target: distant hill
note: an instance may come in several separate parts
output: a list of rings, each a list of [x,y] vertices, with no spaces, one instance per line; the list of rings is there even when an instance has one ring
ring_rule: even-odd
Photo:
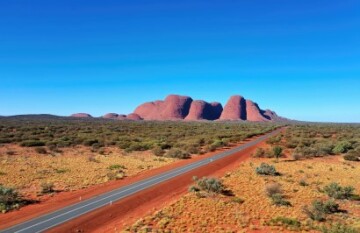
[[[177,95],[169,95],[164,100],[160,100],[149,102],[142,104],[135,109],[134,113],[138,115],[145,120],[196,120],[208,120],[239,121],[239,120],[257,122],[277,122],[288,121],[288,119],[278,116],[274,111],[268,110],[261,110],[258,104],[239,95],[231,96],[224,108],[217,102],[209,103],[202,100],[194,100],[190,97]]]
[[[47,114],[40,114],[20,115],[4,117],[24,120],[41,119],[47,120],[56,119],[62,119],[66,118],[73,119],[89,120],[94,119],[119,120],[129,120],[133,121],[148,120],[164,121],[171,120],[200,121],[204,120],[209,121],[239,121],[262,122],[286,122],[290,121],[289,119],[279,116],[273,110],[262,110],[258,104],[239,95],[231,96],[224,107],[218,102],[212,102],[210,103],[203,100],[193,100],[190,96],[172,95],[168,95],[164,100],[160,100],[143,103],[136,108],[133,113],[127,115],[115,113],[108,113],[99,118],[93,116],[88,113],[75,113],[67,117],[58,116]]]

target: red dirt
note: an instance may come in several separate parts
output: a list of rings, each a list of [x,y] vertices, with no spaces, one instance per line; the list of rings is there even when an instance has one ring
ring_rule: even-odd
[[[256,148],[265,144],[265,142],[261,142],[251,147],[223,159],[189,172],[180,176],[164,182],[153,187],[121,200],[108,206],[104,207],[66,223],[52,229],[48,232],[112,232],[123,229],[125,225],[130,224],[146,215],[148,213],[157,210],[174,201],[182,195],[187,192],[187,188],[192,184],[192,177],[195,176],[201,177],[206,176],[222,176],[227,172],[236,168],[240,162],[242,162],[250,157],[250,154],[254,152]]]

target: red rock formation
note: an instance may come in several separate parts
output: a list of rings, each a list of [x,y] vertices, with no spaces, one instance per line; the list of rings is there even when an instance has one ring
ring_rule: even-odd
[[[138,114],[142,118],[146,120],[170,120],[183,119],[187,116],[189,112],[192,100],[190,97],[184,96],[174,95],[170,95],[164,100],[166,101],[161,101],[149,102],[141,105],[135,109],[134,113]]]
[[[116,119],[119,120],[126,120],[127,116],[123,114],[119,114]]]
[[[246,100],[246,120],[251,121],[262,122],[269,121],[269,119],[262,115],[262,111],[263,112],[259,107],[258,104],[250,100]]]
[[[212,103],[211,104],[201,100],[196,100],[191,103],[191,105],[189,113],[186,117],[185,119],[188,120],[215,120],[219,118],[222,111],[222,106],[221,104],[216,102]]]
[[[236,95],[231,97],[227,103],[224,108],[222,113],[220,117],[220,120],[246,120],[246,103],[245,99],[242,96]]]
[[[126,116],[127,121],[128,120],[132,120],[137,121],[142,120],[142,119],[139,115],[135,113],[132,113]]]
[[[275,112],[268,110],[265,111],[261,110],[257,104],[238,95],[231,97],[223,109],[221,104],[216,102],[210,103],[200,100],[193,101],[190,97],[175,95],[168,95],[164,101],[147,102],[137,107],[134,112],[136,114],[141,118],[145,120],[178,120],[182,119],[191,120],[238,120],[259,121],[263,122],[268,121],[286,121],[287,119],[277,116]]]
[[[108,113],[103,116],[102,117],[102,118],[109,119],[115,119],[120,115],[116,113]]]
[[[77,113],[73,114],[69,117],[84,118],[91,118],[93,117],[89,114],[85,113]]]

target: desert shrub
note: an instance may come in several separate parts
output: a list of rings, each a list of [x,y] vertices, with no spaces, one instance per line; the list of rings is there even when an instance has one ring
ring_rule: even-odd
[[[289,201],[285,200],[282,194],[282,192],[280,184],[276,183],[270,183],[272,184],[267,184],[265,187],[265,191],[267,195],[267,196],[271,198],[273,204],[279,206],[290,206],[291,204]]]
[[[7,153],[5,154],[10,155],[16,155],[16,152],[11,150],[9,150],[5,152]]]
[[[126,169],[126,167],[122,165],[116,164],[112,164],[114,165],[111,165],[107,168],[110,170],[121,170]]]
[[[265,157],[265,150],[262,148],[257,148],[254,155],[252,156],[257,158],[261,158]]]
[[[360,161],[360,151],[358,150],[350,150],[350,152],[349,150],[345,156],[344,154],[344,159],[350,161]]]
[[[333,150],[334,148],[332,144],[326,143],[318,143],[314,145],[314,147],[316,151],[315,156],[324,156],[333,154]]]
[[[87,139],[83,141],[83,145],[88,146],[93,146],[91,145],[95,144],[100,142],[96,139]]]
[[[0,185],[0,212],[5,213],[11,210],[16,209],[17,209],[21,206],[22,202],[19,195],[14,189],[5,187],[6,186]]]
[[[173,158],[184,159],[190,158],[190,155],[186,152],[182,150],[175,148],[173,148],[168,151],[167,152],[165,155],[167,157]]]
[[[190,191],[195,192],[203,191],[207,193],[215,193],[217,194],[222,193],[225,191],[225,187],[221,181],[221,180],[214,178],[203,177],[200,179],[199,180],[196,176],[193,180],[197,183],[195,185],[190,187]]]
[[[294,151],[291,155],[292,159],[296,161],[301,159],[302,157],[299,153],[295,152]]]
[[[269,223],[271,224],[269,225],[281,226],[285,226],[289,227],[294,230],[300,228],[301,224],[297,219],[295,219],[284,217],[278,217],[271,219]]]
[[[68,169],[58,168],[54,170],[56,171],[55,172],[58,174],[62,174],[71,171]]]
[[[301,179],[299,182],[299,185],[304,187],[307,186],[308,186],[308,184],[305,179]]]
[[[326,219],[326,215],[335,213],[339,212],[339,206],[335,201],[331,200],[326,201],[314,200],[310,208],[306,206],[303,209],[304,213],[310,218],[313,220],[318,221],[323,221]]]
[[[185,146],[185,151],[190,154],[199,154],[199,148],[197,146],[193,145],[189,145]]]
[[[266,143],[269,144],[273,145],[279,143],[281,141],[282,137],[280,134],[279,136],[275,136],[271,137],[268,139],[267,139]]]
[[[245,202],[245,200],[241,198],[237,197],[233,197],[231,200],[232,202],[241,204]]]
[[[35,150],[38,154],[47,154],[47,152],[46,148],[42,147],[36,147]]]
[[[34,147],[41,146],[45,146],[45,143],[43,141],[35,140],[26,140],[28,141],[23,141],[20,145],[20,146],[25,147]]]
[[[282,151],[283,151],[282,147],[278,146],[274,146],[272,149],[272,152],[275,158],[280,158],[281,154],[282,156]]]
[[[260,166],[255,169],[257,170],[255,170],[257,174],[262,175],[269,175],[274,176],[278,175],[278,173],[273,165],[270,165],[265,163],[261,163],[261,165]]]
[[[329,197],[337,199],[349,199],[354,195],[353,193],[355,189],[351,186],[347,186],[343,187],[341,186],[337,183],[333,182],[323,188],[324,193],[326,193]]]
[[[164,156],[165,152],[161,147],[158,146],[154,148],[153,147],[152,151],[154,155],[159,156]]]
[[[107,173],[106,177],[110,180],[116,180],[123,179],[125,177],[125,173],[121,170],[118,170],[114,171]]]
[[[342,142],[337,143],[333,149],[332,152],[335,154],[340,154],[345,153],[352,148],[352,144],[351,143],[346,141],[342,141]]]
[[[126,149],[125,150],[126,152],[137,151],[145,151],[150,149],[151,147],[152,146],[147,143],[139,142],[135,142],[133,143]]]
[[[334,223],[336,224],[332,224],[329,226],[323,226],[318,229],[323,233],[358,233],[358,229],[356,229],[352,227],[344,225],[340,223]]]
[[[276,194],[281,194],[282,192],[280,184],[276,183],[270,183],[265,186],[265,191],[267,195],[268,196],[270,197]]]
[[[52,183],[45,182],[41,184],[41,193],[44,194],[50,193],[54,192],[54,184]]]
[[[283,195],[278,193],[279,194],[275,194],[271,196],[272,203],[275,205],[280,206],[291,206],[291,203],[285,199],[284,199]]]

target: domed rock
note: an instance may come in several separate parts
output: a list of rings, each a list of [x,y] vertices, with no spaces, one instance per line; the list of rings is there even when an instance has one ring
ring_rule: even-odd
[[[220,103],[215,102],[210,104],[210,103],[200,100],[196,100],[191,103],[191,107],[190,108],[189,113],[185,119],[188,120],[215,120],[219,118],[222,110],[222,107]]]
[[[134,112],[142,118],[146,120],[161,120],[160,111],[161,113],[161,108],[163,104],[163,101],[156,101],[154,102],[149,102],[142,104],[136,108]]]
[[[109,113],[105,114],[102,118],[109,119],[115,119],[120,115],[116,113]]]
[[[193,100],[190,97],[186,96],[172,95],[168,95],[170,96],[167,96],[163,104],[160,115],[161,115],[161,119],[168,120],[184,119],[189,113],[190,107]]]
[[[116,119],[119,120],[126,120],[127,118],[127,116],[123,114],[119,114]]]
[[[73,114],[69,117],[84,118],[91,118],[93,117],[89,114],[85,113],[77,113]]]
[[[209,104],[212,106],[212,115],[211,119],[208,120],[215,120],[219,119],[223,111],[223,107],[221,103],[217,102],[213,102]]]
[[[224,108],[220,117],[220,120],[246,120],[246,103],[245,99],[242,96],[236,95],[231,97],[227,103]]]
[[[143,120],[142,119],[139,115],[135,113],[132,113],[126,116],[127,121],[128,120],[132,120],[137,121]]]
[[[250,100],[246,100],[246,120],[250,121],[261,122],[269,121],[269,119],[262,115],[262,111],[263,112],[259,107],[258,104]]]
[[[174,95],[170,95],[166,97],[165,101],[161,101],[149,102],[143,104],[139,106],[135,109],[134,113],[138,114],[140,117],[146,120],[170,120],[183,119],[187,116],[189,112],[192,100],[190,97],[184,96]]]

